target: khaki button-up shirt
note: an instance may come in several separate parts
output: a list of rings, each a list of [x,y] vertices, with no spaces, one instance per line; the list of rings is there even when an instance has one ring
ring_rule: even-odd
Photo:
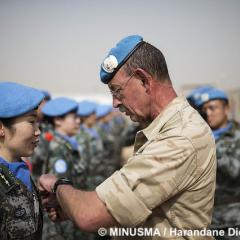
[[[121,226],[130,227],[140,226],[144,228],[156,228],[160,231],[161,236],[146,237],[146,239],[212,239],[212,237],[178,236],[171,230],[176,228],[180,230],[199,229],[207,228],[211,222],[212,212],[214,197],[216,174],[216,153],[215,144],[211,130],[196,110],[192,108],[184,97],[177,97],[170,103],[148,127],[137,133],[133,155],[124,166],[96,188],[97,193],[100,199],[105,203],[107,208],[115,219]],[[137,236],[131,239],[138,239]],[[145,237],[139,237],[141,240]]]

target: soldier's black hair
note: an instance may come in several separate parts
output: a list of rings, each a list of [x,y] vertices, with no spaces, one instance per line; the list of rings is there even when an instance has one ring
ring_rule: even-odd
[[[0,118],[0,123],[1,121],[3,125],[8,128],[11,128],[14,123],[16,118],[14,117],[12,118]]]
[[[14,134],[16,130],[14,126],[13,128],[13,125],[16,119],[16,117],[11,117],[13,118],[0,118],[0,122],[2,122],[2,123],[5,127],[9,129],[9,130],[12,135]]]
[[[76,110],[74,110],[62,115],[53,117],[49,117],[45,115],[44,114],[43,120],[44,122],[49,123],[53,126],[54,126],[54,118],[64,118],[67,114],[72,113],[76,113],[77,112],[77,108]]]

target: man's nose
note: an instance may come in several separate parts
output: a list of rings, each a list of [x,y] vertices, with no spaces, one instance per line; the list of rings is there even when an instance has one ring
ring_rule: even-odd
[[[115,108],[118,108],[122,103],[120,100],[113,96],[113,101],[112,99],[113,103],[113,107]]]

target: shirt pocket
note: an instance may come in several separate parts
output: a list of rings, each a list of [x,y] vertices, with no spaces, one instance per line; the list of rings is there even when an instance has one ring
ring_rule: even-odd
[[[36,231],[36,227],[34,219],[34,210],[32,205],[28,197],[23,195],[17,196],[11,196],[8,202],[7,217],[6,222],[6,226],[9,237],[15,239],[21,239],[25,237],[29,236],[35,233]]]

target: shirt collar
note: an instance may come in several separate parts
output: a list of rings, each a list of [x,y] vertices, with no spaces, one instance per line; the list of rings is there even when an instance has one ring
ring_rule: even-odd
[[[20,159],[18,161],[14,162],[10,162],[6,161],[3,157],[0,157],[0,164],[2,164],[7,167],[11,166],[12,165],[18,166],[19,165],[26,165],[26,163]]]
[[[226,127],[215,130],[213,130],[213,134],[216,141],[217,140],[222,136],[228,133],[232,134],[230,133],[230,129],[231,129],[233,124],[231,123],[233,122],[229,122]]]
[[[175,98],[164,108],[164,109],[151,123],[149,126],[141,131],[146,137],[149,140],[153,138],[163,127],[165,123],[169,121],[177,112],[186,107],[190,105],[184,96],[180,96]]]
[[[0,157],[0,164],[2,164],[8,168],[16,178],[20,180],[29,190],[32,190],[32,185],[30,176],[30,172],[28,168],[26,163],[20,159],[18,160],[20,161],[12,162],[7,162],[4,158]]]

